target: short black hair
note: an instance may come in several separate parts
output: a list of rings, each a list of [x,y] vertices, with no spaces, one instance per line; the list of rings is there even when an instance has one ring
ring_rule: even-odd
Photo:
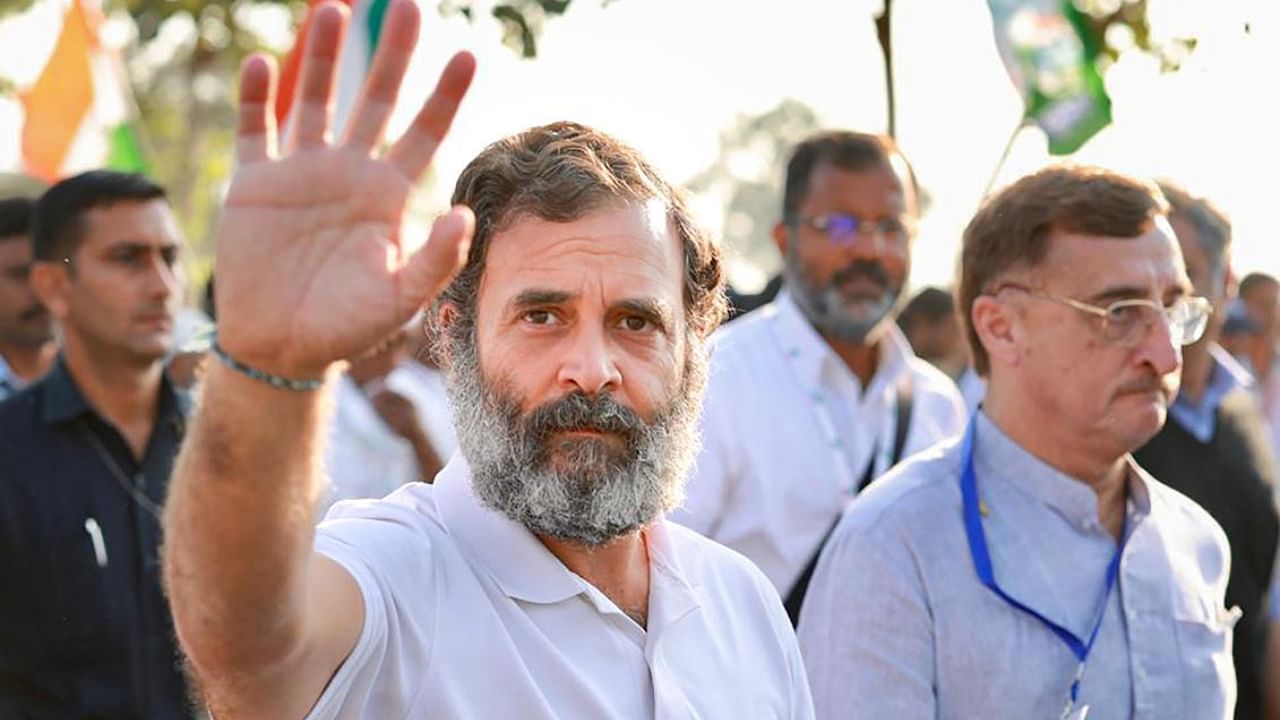
[[[75,253],[83,239],[83,217],[89,210],[121,201],[146,201],[166,198],[165,189],[142,175],[106,170],[93,170],[62,180],[48,189],[36,203],[32,235],[34,258],[43,261],[55,261],[70,257]]]
[[[916,199],[917,211],[922,210],[923,199],[912,167],[889,136],[848,131],[825,131],[810,136],[796,146],[787,165],[782,209],[784,222],[792,222],[807,192],[814,169],[821,164],[829,164],[841,170],[857,172],[886,168],[893,169],[894,155],[901,159],[907,170],[907,180]]]
[[[910,299],[908,303],[904,306],[897,319],[900,327],[904,332],[910,329],[915,322],[922,321],[929,323],[936,323],[956,313],[956,302],[952,293],[938,287],[926,287]]]
[[[29,234],[34,212],[35,202],[32,198],[24,197],[12,197],[0,199],[0,239],[8,239]]]
[[[1260,272],[1252,272],[1245,276],[1240,282],[1238,286],[1238,296],[1243,297],[1248,295],[1256,288],[1260,288],[1266,286],[1274,286],[1279,284],[1276,278],[1266,273]]]

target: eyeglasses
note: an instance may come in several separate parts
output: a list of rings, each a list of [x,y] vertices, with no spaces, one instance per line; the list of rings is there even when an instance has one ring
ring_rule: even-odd
[[[1159,319],[1164,321],[1173,341],[1179,345],[1191,345],[1202,337],[1213,309],[1207,298],[1182,296],[1166,307],[1153,300],[1136,298],[1120,300],[1103,307],[1097,306],[1070,298],[1057,297],[1040,290],[1013,283],[1005,283],[989,293],[995,295],[1007,289],[1024,292],[1032,296],[1065,305],[1101,319],[1103,336],[1109,342],[1123,346],[1136,346]]]
[[[899,218],[888,218],[875,221],[864,220],[852,215],[841,213],[826,213],[807,217],[792,217],[789,223],[793,227],[803,225],[819,232],[825,233],[832,244],[841,245],[853,245],[861,236],[878,237],[890,247],[902,247],[909,237],[910,229],[906,222]]]

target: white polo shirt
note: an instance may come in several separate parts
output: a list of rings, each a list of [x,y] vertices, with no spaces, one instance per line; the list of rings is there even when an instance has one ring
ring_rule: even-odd
[[[480,504],[472,492],[469,467],[456,455],[432,484],[404,486],[383,500],[344,502],[335,506],[317,530],[316,549],[344,566],[358,582],[365,607],[365,622],[358,641],[308,717],[313,719],[400,718],[584,718],[812,718],[812,703],[794,635],[770,583],[741,556],[661,519],[645,530],[650,562],[650,593],[647,631],[626,616],[602,593],[570,571],[526,529]]]
[[[753,561],[785,596],[851,498],[870,463],[875,478],[889,469],[896,430],[897,387],[904,376],[911,379],[913,406],[903,458],[962,432],[968,415],[952,379],[917,357],[895,325],[879,344],[879,365],[865,388],[802,314],[785,290],[777,300],[720,329],[715,335],[702,418],[703,447],[690,478],[685,506],[671,514],[671,519],[737,551]]]

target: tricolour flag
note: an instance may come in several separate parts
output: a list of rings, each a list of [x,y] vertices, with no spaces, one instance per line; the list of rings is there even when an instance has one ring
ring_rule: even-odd
[[[1057,155],[1071,154],[1111,121],[1111,104],[1095,61],[1099,51],[1086,29],[1084,18],[1071,0],[988,0],[993,19],[996,42],[1007,70],[1024,98],[1026,119],[1036,123],[1048,136],[1050,153]]]
[[[146,165],[140,145],[132,94],[118,56],[100,44],[99,29],[102,19],[98,7],[90,0],[72,0],[53,51],[45,67],[33,85],[18,94],[25,113],[22,135],[22,163],[26,172],[49,183],[84,170],[105,167],[130,172],[144,172]]]
[[[337,132],[344,127],[365,80],[377,45],[389,0],[341,0],[349,7],[351,15],[346,37],[339,63],[333,127]],[[310,31],[312,13],[319,0],[309,0],[308,13],[298,34],[295,46],[286,58],[282,68],[276,102],[276,116],[279,127],[285,128],[293,102],[306,40]]]

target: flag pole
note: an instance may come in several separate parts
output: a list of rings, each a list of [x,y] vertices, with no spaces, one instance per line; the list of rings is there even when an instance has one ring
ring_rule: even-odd
[[[988,181],[981,196],[985,198],[989,195],[994,185],[1010,154],[1015,141],[1018,136],[1028,123],[1028,119],[1024,116],[1020,122],[1014,127],[1008,137],[996,164],[993,169]]]

